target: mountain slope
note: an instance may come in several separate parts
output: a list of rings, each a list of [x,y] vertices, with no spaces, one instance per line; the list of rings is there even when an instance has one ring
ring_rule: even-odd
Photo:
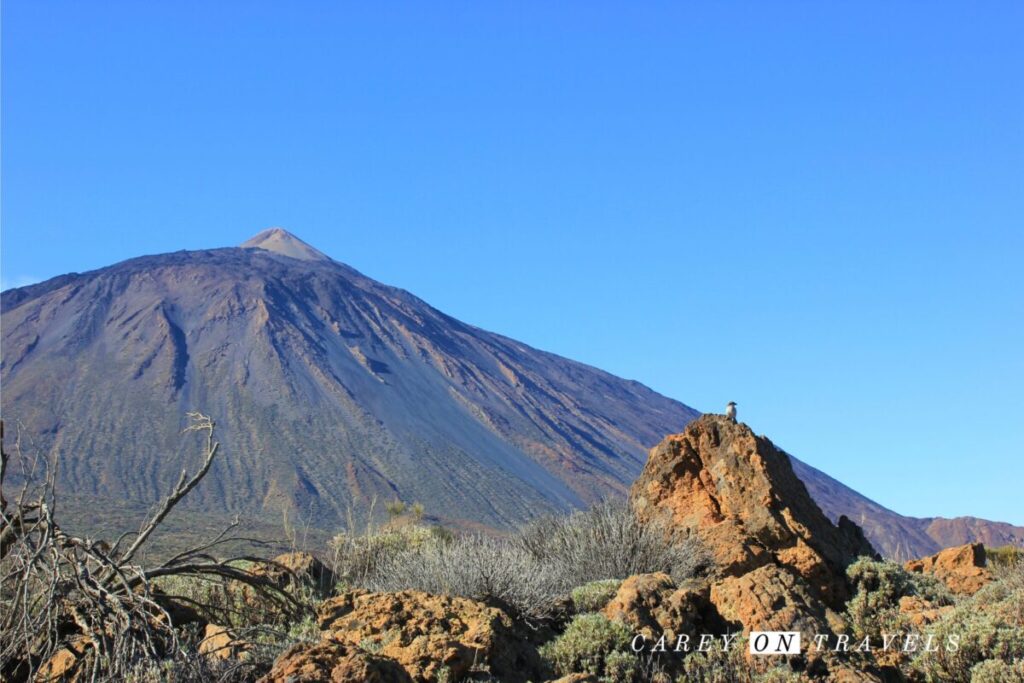
[[[280,228],[257,234],[240,247],[142,257],[87,273],[66,275],[2,294],[2,408],[5,419],[17,420],[42,451],[59,455],[61,486],[81,496],[150,503],[168,488],[194,450],[180,432],[184,412],[199,408],[215,417],[225,454],[191,500],[196,510],[280,518],[282,510],[326,528],[337,528],[352,510],[365,512],[375,498],[425,502],[428,514],[451,523],[506,527],[544,512],[565,510],[610,495],[623,495],[644,466],[649,447],[682,428],[699,413],[641,385],[456,321],[405,291],[385,286],[334,260]],[[844,513],[862,526],[877,549],[888,555],[922,556],[954,541],[1024,538],[1024,529],[983,521],[921,520],[899,516],[793,457],[794,469],[832,520]]]
[[[626,489],[642,465],[646,449],[670,426],[679,429],[697,413],[642,386],[453,320],[404,291],[384,286],[325,256],[283,231],[272,231],[247,242],[259,246],[148,256],[3,294],[3,415],[19,419],[47,450],[60,453],[62,483],[78,493],[152,501],[171,483],[188,448],[178,431],[185,411],[199,408],[217,419],[226,454],[195,499],[203,509],[278,514],[285,506],[325,524],[339,524],[350,506],[365,509],[373,498],[423,500],[432,515],[505,527],[545,511],[565,510]]]

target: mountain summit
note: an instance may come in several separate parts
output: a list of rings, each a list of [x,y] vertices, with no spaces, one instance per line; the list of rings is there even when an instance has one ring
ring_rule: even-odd
[[[257,248],[293,258],[304,260],[331,261],[329,257],[284,229],[277,227],[273,227],[259,233],[241,244],[240,248]]]

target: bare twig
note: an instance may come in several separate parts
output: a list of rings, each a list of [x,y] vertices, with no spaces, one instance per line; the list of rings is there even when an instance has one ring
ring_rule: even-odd
[[[63,649],[72,653],[82,680],[123,680],[141,662],[176,655],[181,649],[174,619],[199,603],[186,597],[169,595],[154,587],[154,579],[180,578],[236,583],[271,601],[279,610],[297,615],[304,607],[271,577],[237,566],[241,561],[267,563],[260,558],[248,556],[219,560],[210,551],[232,541],[245,540],[230,534],[239,525],[236,519],[212,539],[182,551],[156,567],[143,567],[133,560],[172,511],[207,475],[220,447],[214,438],[214,420],[192,411],[186,431],[206,432],[202,464],[191,477],[184,468],[172,490],[161,502],[155,514],[146,521],[122,555],[118,548],[133,534],[123,534],[114,545],[65,533],[55,519],[55,464],[22,458],[18,465],[26,480],[15,500],[5,496],[3,486],[12,462],[0,438],[0,594],[5,608],[0,618],[0,680],[22,682],[56,674],[47,668],[54,654]],[[19,438],[14,450],[21,458]]]

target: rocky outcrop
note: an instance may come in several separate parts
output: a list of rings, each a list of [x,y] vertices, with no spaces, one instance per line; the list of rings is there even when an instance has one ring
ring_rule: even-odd
[[[746,630],[797,630],[807,633],[827,633],[831,631],[830,614],[827,608],[800,577],[787,569],[770,563],[740,576],[729,576],[711,585],[710,601],[725,620],[743,625]]]
[[[921,629],[938,620],[954,609],[953,605],[936,605],[930,601],[919,596],[902,596],[898,602],[898,609],[900,614],[904,616],[909,623],[916,628]]]
[[[250,643],[240,640],[234,631],[226,627],[210,623],[205,626],[202,639],[198,646],[198,652],[212,659],[228,660],[246,657],[251,647]]]
[[[337,579],[331,570],[313,555],[307,552],[290,552],[275,557],[269,562],[257,563],[252,569],[253,574],[269,578],[280,588],[293,591],[298,590],[310,590],[319,600],[331,596]]]
[[[983,544],[969,544],[943,550],[933,556],[907,562],[904,566],[907,571],[930,574],[943,581],[952,592],[963,594],[972,594],[994,579],[986,565],[985,550]]]
[[[653,640],[665,635],[669,641],[675,642],[680,635],[687,635],[693,640],[697,634],[721,630],[719,623],[707,624],[713,619],[708,599],[707,587],[697,589],[679,588],[666,573],[652,573],[632,576],[623,582],[614,596],[601,612],[609,618],[626,624],[632,631]]]
[[[412,679],[400,665],[393,660],[330,641],[317,643],[300,643],[287,650],[279,657],[271,671],[260,679],[259,683],[375,683],[411,683]]]
[[[717,585],[711,595],[727,601],[731,613],[748,627],[759,627],[759,616],[767,616],[779,602],[793,608],[785,612],[798,621],[816,622],[805,605],[811,600],[839,610],[849,595],[844,569],[860,555],[877,556],[857,526],[843,517],[835,526],[814,503],[802,482],[795,476],[788,456],[765,438],[757,436],[745,425],[734,423],[721,416],[706,415],[690,423],[682,433],[668,437],[652,450],[644,470],[631,489],[631,501],[642,519],[667,524],[675,536],[695,536],[701,539],[715,560]],[[729,599],[735,590],[746,594],[742,600]]]
[[[472,671],[487,671],[502,681],[524,681],[537,678],[542,666],[536,651],[515,628],[510,617],[500,610],[469,599],[432,595],[416,591],[376,593],[359,590],[345,593],[322,604],[317,613],[322,642],[293,648],[280,657],[264,682],[288,681],[289,672],[306,672],[312,677],[295,680],[353,681],[372,680],[365,671],[379,672],[400,670],[405,677],[387,680],[433,681],[442,680],[461,680]],[[362,677],[354,676],[353,671],[359,671]]]

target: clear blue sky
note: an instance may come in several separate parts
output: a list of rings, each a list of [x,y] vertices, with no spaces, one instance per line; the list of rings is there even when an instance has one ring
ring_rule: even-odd
[[[899,512],[922,516],[972,514],[1024,524],[1024,265],[1024,3],[760,2],[399,4],[314,2],[61,2],[6,0],[3,4],[2,274],[4,287],[152,253],[237,244],[264,227],[279,225],[374,278],[403,287],[460,319],[637,380],[706,412],[738,400],[741,418],[795,454]]]

